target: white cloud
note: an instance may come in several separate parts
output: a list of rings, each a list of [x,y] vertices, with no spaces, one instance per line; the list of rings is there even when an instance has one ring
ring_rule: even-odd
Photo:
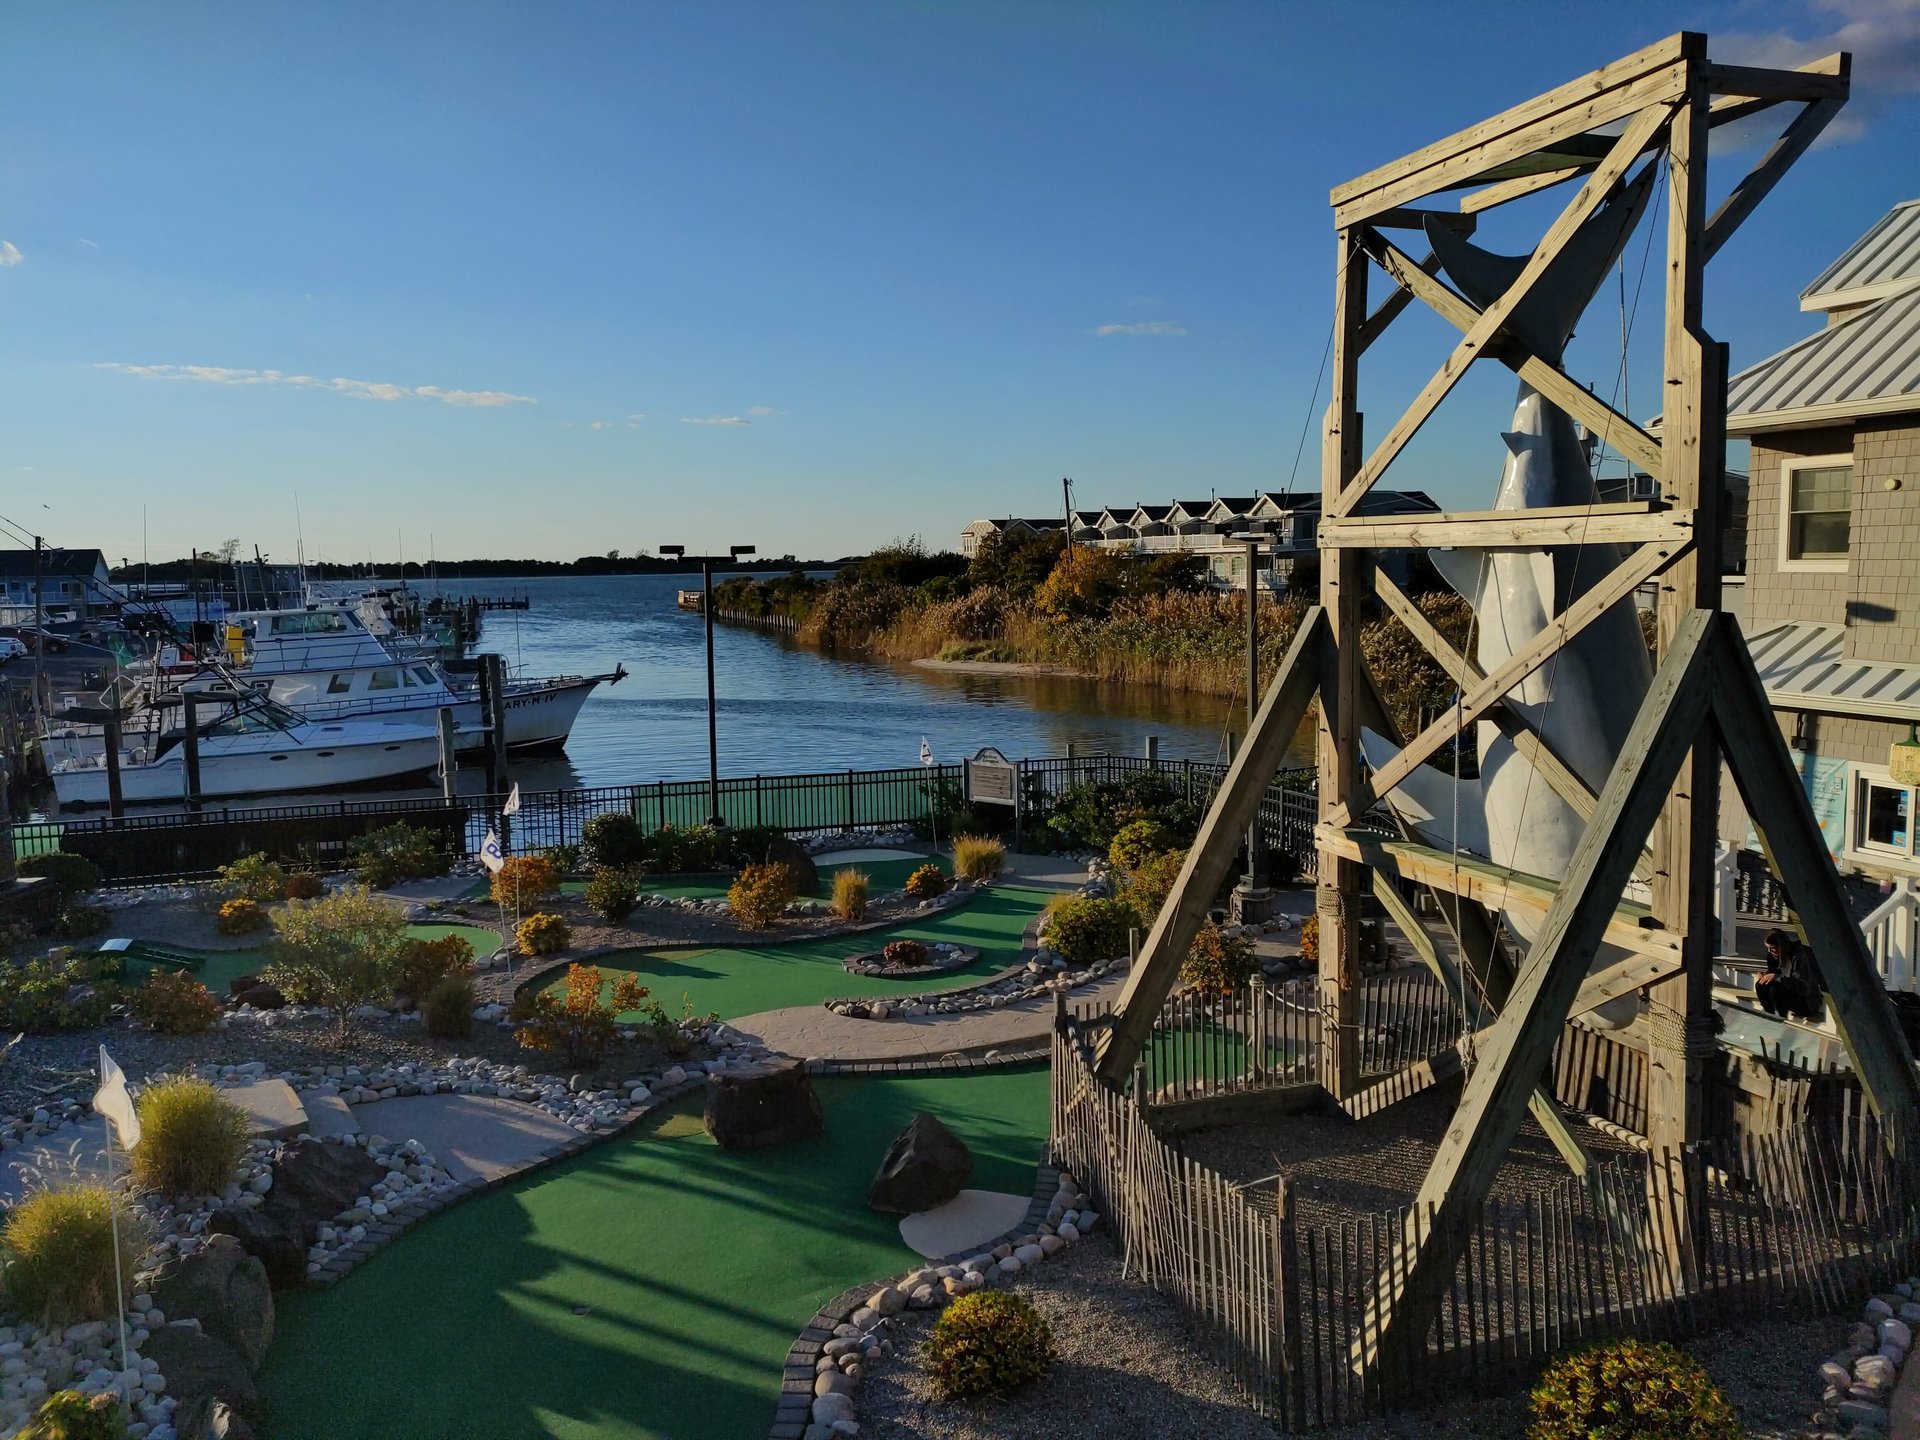
[[[647,417],[645,413],[630,413],[625,418],[630,425],[637,425],[642,422],[644,422]]]
[[[1169,320],[1145,322],[1101,325],[1092,332],[1099,337],[1120,336],[1147,336],[1184,337],[1189,333],[1185,327]]]
[[[1713,37],[1713,57],[1724,62],[1790,69],[1843,49],[1853,54],[1850,104],[1822,133],[1824,142],[1851,138],[1863,133],[1877,113],[1879,98],[1920,92],[1920,0],[1808,0],[1806,21],[1800,26],[1768,32],[1724,32]]]
[[[83,237],[76,239],[75,243],[81,248],[91,250],[96,250],[100,248],[98,242]]]
[[[122,362],[96,362],[95,367],[142,378],[191,381],[234,386],[283,386],[324,390],[349,397],[390,403],[415,398],[427,399],[458,408],[500,408],[520,404],[538,404],[536,398],[502,391],[474,391],[426,385],[414,387],[342,377],[327,379],[269,369],[260,370],[196,365],[158,364],[141,365]]]
[[[755,406],[749,408],[746,413],[750,417],[762,418],[771,416],[781,413],[772,407],[764,406]]]
[[[700,417],[686,416],[680,417],[680,423],[696,425],[717,426],[744,426],[752,424],[751,420],[743,416],[735,415],[731,416],[714,416]]]
[[[0,267],[13,267],[21,263],[24,257],[17,247],[10,242],[0,241]]]

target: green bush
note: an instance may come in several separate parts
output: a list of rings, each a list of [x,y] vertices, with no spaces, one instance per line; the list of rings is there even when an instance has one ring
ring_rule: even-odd
[[[564,876],[579,872],[583,865],[583,846],[572,844],[558,844],[541,848],[537,853]]]
[[[131,1006],[136,1017],[150,1029],[160,1033],[174,1035],[198,1034],[210,1029],[220,1015],[220,1002],[204,984],[185,971],[159,970],[131,995]]]
[[[727,854],[727,843],[719,832],[708,826],[678,827],[668,825],[646,837],[641,858],[650,870],[656,873],[694,873],[711,871],[720,867]]]
[[[132,1206],[114,1204],[105,1185],[83,1184],[31,1193],[8,1211],[0,1228],[0,1245],[7,1263],[0,1281],[9,1311],[44,1325],[66,1325],[113,1317],[117,1310],[119,1289],[133,1292],[136,1262],[149,1245],[149,1232]],[[115,1224],[118,1230],[119,1274],[115,1270]]]
[[[403,954],[409,939],[404,911],[360,885],[348,885],[311,901],[292,901],[272,913],[277,938],[262,976],[294,1003],[320,1006],[334,1012],[339,1035],[345,1036],[357,1007],[383,1002],[394,994],[401,977]]]
[[[431,1037],[446,1039],[463,1039],[471,1036],[474,1026],[475,990],[470,974],[449,974],[442,977],[427,994],[422,1007],[424,1027]]]
[[[358,882],[374,890],[413,880],[446,874],[451,864],[436,833],[400,822],[366,832],[348,843],[348,859]]]
[[[782,915],[797,893],[793,872],[786,866],[778,864],[758,864],[745,867],[730,886],[728,894],[729,909],[743,928],[752,930],[770,927]]]
[[[116,1395],[105,1391],[89,1395],[71,1389],[57,1391],[48,1396],[18,1436],[18,1440],[124,1440],[127,1429],[125,1413]]]
[[[96,955],[80,955],[62,947],[48,955],[11,965],[0,960],[0,1029],[42,1034],[93,1028],[103,1023],[122,994],[122,987],[109,978],[108,961]]]
[[[930,862],[919,867],[910,874],[903,887],[906,894],[915,899],[929,899],[945,893],[950,887],[950,880],[944,871],[936,864]]]
[[[1145,769],[1112,781],[1082,782],[1066,787],[1053,802],[1047,825],[1062,846],[1084,846],[1106,851],[1120,829],[1137,820],[1152,820],[1167,830],[1170,845],[1189,846],[1197,832],[1204,807],[1186,798],[1176,777],[1166,772]]]
[[[216,923],[217,934],[230,937],[253,933],[266,929],[269,921],[260,904],[252,899],[238,898],[225,901],[219,907]]]
[[[52,851],[19,859],[16,872],[23,877],[46,877],[66,897],[76,897],[101,887],[105,879],[97,865],[83,856],[61,851]]]
[[[216,1194],[233,1178],[247,1145],[249,1123],[246,1114],[206,1081],[186,1077],[169,1077],[146,1087],[135,1104],[142,1135],[132,1154],[134,1179],[143,1186],[169,1196]]]
[[[623,867],[642,863],[647,857],[647,838],[639,823],[631,814],[623,812],[607,812],[590,817],[583,827],[580,849],[582,861],[590,868]]]
[[[638,865],[605,866],[596,869],[587,884],[583,897],[588,907],[609,924],[622,924],[638,905],[642,895],[644,871]]]
[[[1739,1440],[1747,1433],[1722,1392],[1697,1362],[1668,1344],[1628,1339],[1603,1343],[1572,1352],[1551,1364],[1532,1392],[1529,1440]]]
[[[1045,942],[1073,966],[1082,968],[1127,954],[1128,931],[1136,926],[1138,918],[1133,906],[1123,900],[1088,897],[1075,897],[1060,902],[1046,919]]]
[[[1245,990],[1259,970],[1254,943],[1243,936],[1225,936],[1218,925],[1208,922],[1201,927],[1189,949],[1180,971],[1181,979],[1206,994],[1220,996]]]
[[[400,972],[394,987],[394,994],[419,1002],[424,999],[441,980],[450,975],[465,975],[470,972],[474,958],[473,946],[462,935],[453,934],[433,940],[411,939],[406,942],[400,953]]]
[[[765,826],[747,826],[725,831],[719,838],[719,853],[717,859],[736,867],[765,862],[772,844],[785,838],[785,832],[777,827]]]
[[[1007,1394],[1045,1375],[1056,1355],[1050,1324],[1024,1296],[1009,1291],[983,1290],[957,1298],[942,1314],[925,1343],[925,1367],[940,1397],[950,1400]]]
[[[1107,854],[1110,864],[1131,873],[1151,857],[1177,848],[1170,831],[1157,820],[1141,819],[1127,823],[1117,831],[1109,845]]]
[[[261,905],[275,904],[287,897],[287,877],[284,868],[263,853],[255,852],[220,868],[216,891],[226,899],[245,899]]]
[[[109,925],[108,912],[103,908],[70,902],[59,912],[52,929],[59,938],[73,940],[92,938],[103,932]]]

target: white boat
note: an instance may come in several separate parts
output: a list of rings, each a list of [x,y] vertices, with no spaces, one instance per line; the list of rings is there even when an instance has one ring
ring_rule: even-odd
[[[199,796],[225,798],[398,781],[438,767],[438,737],[433,727],[380,719],[350,718],[324,722],[306,721],[257,694],[245,692],[215,700],[193,700],[198,734]],[[122,797],[129,803],[176,802],[190,798],[182,705],[176,701],[141,712],[148,722],[122,743],[119,768]],[[110,783],[103,749],[50,762],[49,773],[61,807],[106,805]]]
[[[415,717],[423,724],[435,724],[434,711],[451,707],[463,750],[485,748],[485,718],[476,683],[449,677],[442,667],[425,658],[398,658],[368,628],[358,607],[318,605],[306,609],[241,612],[228,617],[225,660],[239,679],[310,720],[376,716]],[[561,750],[581,709],[596,686],[617,683],[627,673],[621,668],[601,675],[509,679],[505,687],[506,743],[511,751]]]

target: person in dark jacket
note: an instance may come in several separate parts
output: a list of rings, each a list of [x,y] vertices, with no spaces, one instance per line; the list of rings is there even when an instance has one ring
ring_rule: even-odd
[[[1764,939],[1768,968],[1756,979],[1756,994],[1768,1013],[1784,1017],[1797,1016],[1812,1019],[1819,1014],[1819,988],[1810,957],[1795,937],[1782,929],[1772,929]]]

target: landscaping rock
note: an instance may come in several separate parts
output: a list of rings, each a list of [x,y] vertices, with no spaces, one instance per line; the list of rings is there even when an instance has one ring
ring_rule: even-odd
[[[184,1440],[257,1440],[257,1431],[223,1399],[217,1398],[199,1403],[193,1415],[185,1417],[193,1426],[176,1426],[176,1433]]]
[[[319,1227],[330,1222],[385,1177],[385,1168],[356,1146],[311,1142],[283,1148],[275,1172],[274,1185],[264,1199],[263,1210],[283,1225],[304,1246],[312,1244]]]
[[[232,1235],[215,1234],[199,1250],[177,1263],[152,1289],[154,1304],[170,1316],[198,1318],[205,1333],[233,1348],[251,1372],[262,1362],[274,1333],[274,1306],[266,1270]]]
[[[285,1007],[288,1003],[283,993],[276,986],[256,981],[243,989],[235,989],[232,994],[236,1004],[246,1005],[257,1010],[277,1010]]]
[[[818,886],[818,871],[813,858],[802,845],[783,834],[770,842],[764,858],[766,863],[786,866],[794,875],[796,891],[803,896],[812,894]]]
[[[206,1226],[210,1232],[235,1237],[246,1252],[261,1261],[273,1290],[297,1289],[305,1282],[307,1261],[306,1246],[283,1222],[257,1206],[223,1208],[215,1212]]]
[[[775,1058],[736,1067],[709,1076],[704,1121],[707,1132],[722,1148],[737,1150],[765,1148],[817,1135],[824,1129],[824,1114],[802,1062],[789,1058]]]
[[[168,1325],[153,1333],[144,1348],[145,1357],[154,1361],[167,1379],[168,1392],[178,1400],[178,1433],[194,1438],[206,1434],[216,1402],[252,1425],[261,1421],[260,1401],[248,1365],[233,1348],[217,1338],[186,1326]]]
[[[964,1188],[972,1167],[972,1157],[966,1146],[936,1116],[921,1111],[888,1149],[870,1190],[869,1207],[895,1213],[915,1213],[934,1208],[951,1200]]]

